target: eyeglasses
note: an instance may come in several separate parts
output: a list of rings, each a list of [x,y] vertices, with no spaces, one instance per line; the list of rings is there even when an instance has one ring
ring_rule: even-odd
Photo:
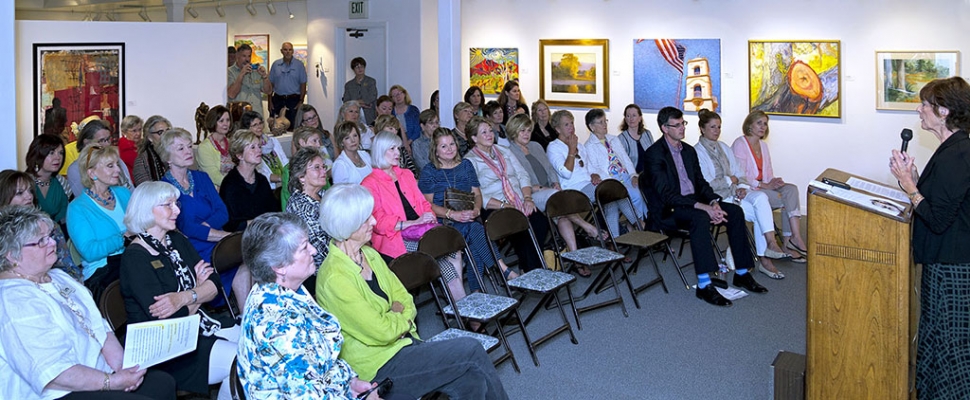
[[[55,231],[52,230],[50,233],[42,237],[36,242],[31,243],[27,243],[23,245],[24,248],[29,247],[45,247],[56,243],[55,235]]]
[[[149,134],[156,135],[160,135],[164,133],[166,129],[159,129],[161,130],[149,131]]]
[[[315,115],[306,116],[304,119],[304,120],[309,121],[317,120],[318,118],[318,116],[314,114]]]
[[[688,125],[688,121],[684,121],[680,123],[675,125],[667,124],[663,125],[668,128],[677,129],[685,127]]]
[[[580,167],[584,168],[585,166],[585,165],[579,153],[577,151],[577,153],[574,158],[575,158],[576,161],[578,161]]]

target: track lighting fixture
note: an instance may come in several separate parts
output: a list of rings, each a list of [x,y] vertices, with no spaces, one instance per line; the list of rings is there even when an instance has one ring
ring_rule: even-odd
[[[256,16],[257,14],[257,12],[252,2],[252,0],[250,0],[250,2],[246,5],[246,9],[252,16]]]
[[[289,16],[289,19],[293,19],[295,18],[294,14],[290,11],[289,4],[289,2],[286,2],[286,5]]]
[[[270,1],[266,3],[266,5],[267,9],[270,14],[271,15],[275,15],[277,11],[274,4]]]
[[[194,18],[198,18],[199,15],[197,11],[196,11],[190,7],[187,7],[186,10],[187,13]]]
[[[219,16],[224,18],[225,16],[225,11],[221,4],[221,3],[222,2],[218,3],[217,2],[216,11]]]
[[[145,22],[152,22],[147,12],[147,10],[144,6],[138,14]]]

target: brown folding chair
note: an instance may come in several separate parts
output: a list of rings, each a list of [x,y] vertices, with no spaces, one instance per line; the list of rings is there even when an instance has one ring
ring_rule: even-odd
[[[614,269],[618,268],[626,276],[621,261],[626,257],[622,254],[604,248],[605,242],[599,238],[600,246],[591,246],[568,252],[561,252],[558,245],[553,247],[558,262],[565,267],[564,259],[574,265],[585,265],[589,267],[604,265],[602,270],[580,297],[572,299],[575,301],[580,301],[586,298],[608,278],[612,283],[616,297],[607,301],[583,307],[576,308],[581,313],[619,303],[624,316],[629,316],[614,274]],[[594,214],[593,207],[586,195],[579,191],[573,190],[562,190],[552,195],[547,202],[546,214],[554,242],[558,243],[561,238],[554,219],[576,214],[583,216]],[[593,217],[593,222],[599,231],[599,222]]]
[[[98,301],[98,307],[102,315],[108,322],[120,342],[124,344],[125,329],[127,324],[128,318],[120,285],[120,280],[115,280],[108,285],[102,293]]]
[[[660,247],[672,256],[669,245],[670,238],[662,233],[646,231],[638,221],[630,221],[635,229],[617,237],[609,236],[615,249],[619,245],[629,246],[637,249],[637,256],[627,271],[628,275],[636,273],[645,253],[649,255],[658,277],[634,289],[630,287],[633,293],[637,294],[656,284],[660,283],[665,293],[669,293],[668,289],[652,250],[656,247]],[[603,181],[596,187],[595,194],[596,201],[603,218],[605,219],[604,205],[615,202],[624,201],[628,203],[632,209],[633,205],[626,187],[620,182],[614,179],[608,179]],[[637,297],[633,295],[635,302]]]
[[[540,247],[527,217],[519,210],[513,208],[499,209],[492,213],[485,222],[485,231],[490,241],[489,247],[497,266],[500,256],[497,247],[497,242],[523,232],[527,232],[536,253],[542,261],[542,268],[535,269],[506,282],[506,289],[510,287],[529,293],[541,295],[539,302],[526,318],[523,324],[528,325],[536,313],[554,300],[564,323],[544,336],[533,342],[537,346],[563,332],[568,332],[573,343],[578,344],[577,340],[563,308],[559,295],[559,291],[565,288],[574,316],[579,326],[579,314],[572,300],[570,284],[577,279],[571,274],[551,270],[546,266]],[[508,291],[509,296],[513,295]]]
[[[218,242],[213,249],[211,259],[211,263],[216,273],[221,274],[231,270],[237,268],[243,264],[242,253],[242,232],[235,232],[225,237]],[[237,309],[233,307],[233,303],[230,299],[229,293],[226,293],[221,284],[218,291],[222,294],[233,318],[237,318],[240,313]],[[237,308],[245,305],[236,305]]]
[[[516,298],[487,293],[488,287],[479,271],[467,244],[459,231],[450,226],[438,226],[426,232],[419,242],[419,251],[427,253],[436,259],[455,253],[464,254],[464,258],[481,284],[482,292],[472,293],[463,298],[456,301],[454,305],[445,306],[442,313],[455,315],[460,313],[461,317],[481,322],[484,328],[494,321],[497,325],[496,332],[503,346],[506,350],[515,370],[519,371],[517,362],[508,343],[506,332],[503,328],[503,322],[514,317],[537,367],[538,361],[534,346],[528,335],[518,311],[519,302]]]
[[[442,294],[448,305],[454,305],[454,299],[447,285],[441,277],[440,269],[436,260],[428,254],[418,251],[419,252],[406,253],[391,261],[389,268],[398,278],[408,291],[416,291],[427,285],[431,289],[432,298],[441,314],[444,325],[446,329],[425,341],[432,342],[462,337],[468,337],[479,341],[488,353],[499,347],[499,340],[491,336],[476,333],[465,330],[464,323],[459,313],[453,313],[459,328],[451,328],[447,315],[441,302]],[[440,295],[435,285],[436,281],[442,289]]]

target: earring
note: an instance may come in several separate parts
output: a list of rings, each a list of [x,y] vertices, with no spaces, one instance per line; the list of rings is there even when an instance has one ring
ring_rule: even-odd
[[[97,176],[93,176],[95,177],[92,177],[92,181],[98,181],[98,180]]]

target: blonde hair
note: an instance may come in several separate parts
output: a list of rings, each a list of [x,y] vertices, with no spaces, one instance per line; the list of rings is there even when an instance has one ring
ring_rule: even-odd
[[[80,152],[78,160],[79,171],[82,185],[87,188],[92,188],[94,181],[89,175],[88,171],[94,168],[102,162],[116,162],[120,160],[118,149],[113,146],[103,146],[92,145],[86,147]],[[124,175],[121,173],[121,180],[124,181]]]
[[[248,129],[241,129],[234,132],[230,141],[229,152],[234,163],[238,165],[241,160],[241,156],[247,146],[255,142],[259,142],[260,138],[252,131]]]
[[[409,105],[413,102],[412,101],[407,90],[402,86],[398,84],[396,84],[391,87],[388,92],[388,96],[393,98],[394,97],[390,94],[396,89],[401,90],[404,95],[405,99],[405,103]]]

